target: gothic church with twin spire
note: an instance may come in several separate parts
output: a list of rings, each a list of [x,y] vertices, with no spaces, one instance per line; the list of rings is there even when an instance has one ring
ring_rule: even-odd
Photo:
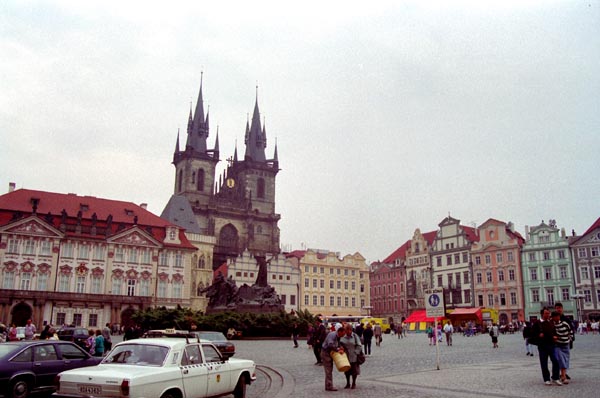
[[[204,109],[202,80],[194,113],[190,107],[185,146],[181,146],[178,132],[173,161],[175,172],[174,192],[161,216],[183,227],[189,232],[214,237],[216,241],[213,252],[212,265],[214,270],[229,259],[238,257],[246,250],[256,257],[264,257],[268,254],[276,254],[280,252],[280,234],[278,223],[280,216],[275,210],[275,198],[276,178],[279,168],[277,149],[275,145],[272,159],[268,159],[265,154],[267,143],[265,124],[261,122],[257,96],[256,97],[252,119],[246,122],[245,137],[245,151],[243,159],[239,159],[236,146],[233,156],[229,158],[223,174],[217,176],[217,165],[220,159],[218,130],[211,150],[207,147],[210,132],[209,115]]]

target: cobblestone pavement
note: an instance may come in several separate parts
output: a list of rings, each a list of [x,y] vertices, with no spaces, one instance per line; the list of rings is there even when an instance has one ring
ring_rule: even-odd
[[[236,340],[236,357],[252,359],[258,364],[258,380],[248,388],[248,398],[323,397],[417,397],[422,398],[459,397],[463,398],[486,397],[526,398],[580,396],[591,397],[600,396],[600,335],[589,335],[577,336],[574,349],[571,353],[571,369],[568,373],[573,379],[570,385],[548,387],[543,384],[536,348],[534,346],[535,357],[526,356],[523,338],[518,334],[499,336],[499,349],[493,349],[490,337],[486,335],[472,337],[454,336],[453,346],[439,345],[440,356],[439,371],[436,360],[436,346],[428,346],[428,340],[424,334],[409,334],[405,339],[398,339],[394,336],[386,335],[380,347],[374,346],[371,354],[362,368],[355,390],[344,390],[345,376],[334,369],[334,383],[339,392],[325,392],[323,367],[314,365],[315,357],[304,341],[300,341],[300,348],[293,348],[291,340]]]

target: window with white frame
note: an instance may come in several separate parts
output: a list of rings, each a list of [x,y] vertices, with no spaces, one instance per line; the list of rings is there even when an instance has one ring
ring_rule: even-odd
[[[81,244],[78,245],[78,259],[89,259],[89,245],[81,243]]]
[[[554,289],[552,288],[546,288],[546,300],[548,303],[548,305],[553,306],[554,304]]]
[[[502,263],[503,261],[503,254],[502,252],[498,252],[497,254],[496,252],[497,262],[498,263]]]
[[[320,306],[325,306],[325,297],[326,296],[322,295],[320,297]]]
[[[498,280],[500,281],[504,281],[505,279],[504,275],[504,271],[502,270],[498,270]]]
[[[544,267],[544,272],[545,280],[551,280],[552,278],[552,268],[550,267]]]
[[[115,295],[121,295],[122,289],[122,285],[123,283],[122,278],[113,278],[112,283],[112,294]]]
[[[167,297],[167,281],[165,280],[160,280],[158,281],[157,290],[157,295],[159,298],[163,298]]]
[[[325,280],[324,279],[320,279],[320,288],[323,289],[324,289],[325,284]]]
[[[120,246],[117,246],[115,250],[115,261],[119,262],[123,262],[124,260],[124,248]]]
[[[329,283],[329,285],[330,289],[334,289],[334,280],[330,280]]]
[[[530,268],[530,280],[534,281],[538,279],[537,276],[537,269],[535,268]]]
[[[587,266],[583,266],[580,268],[581,272],[581,278],[584,279],[589,279],[589,270]]]
[[[71,277],[67,274],[63,274],[60,274],[59,281],[59,291],[62,292],[69,292],[70,278]]]
[[[341,307],[341,296],[337,296],[337,306],[340,307]]]
[[[559,266],[559,274],[561,279],[566,279],[568,277],[568,273],[567,266]]]
[[[354,297],[353,296],[351,300],[352,306],[352,307],[356,307],[356,298]]]
[[[91,293],[94,294],[101,294],[102,292],[102,277],[98,275],[96,275],[91,277]]]
[[[493,294],[488,294],[488,305],[489,307],[493,307],[494,305]]]
[[[561,259],[565,259],[566,257],[565,250],[561,249],[557,251],[558,255],[558,258]]]
[[[77,276],[76,283],[76,293],[85,293],[85,284],[86,286],[85,276]]]
[[[139,282],[139,295],[145,297],[151,296],[150,295],[150,290],[149,285],[150,287],[149,279],[141,279]]]
[[[509,269],[508,271],[509,275],[509,279],[510,281],[514,281],[515,279],[515,270],[513,269]]]
[[[93,260],[102,261],[104,261],[105,257],[105,247],[101,245],[95,245],[93,251]]]
[[[80,313],[76,313],[74,314],[73,315],[73,324],[76,326],[82,326],[82,314]]]
[[[62,256],[68,258],[73,258],[73,244],[70,242],[66,242],[62,244]]]
[[[183,283],[180,281],[173,281],[173,285],[172,283],[173,289],[173,299],[181,299],[182,297],[182,291]]]
[[[138,261],[138,249],[133,247],[130,247],[128,251],[128,263],[132,263],[136,264]]]
[[[353,281],[351,283],[351,290],[354,291],[356,290],[356,283],[357,282]],[[396,286],[395,284],[394,287]]]
[[[583,258],[587,257],[587,253],[586,248],[578,248],[578,256],[579,258]]]
[[[533,289],[532,288],[531,293],[532,302],[540,302],[540,300],[539,289]]]
[[[145,264],[150,264],[151,262],[151,250],[149,249],[143,249],[142,252],[142,263]],[[204,263],[204,258],[203,255],[200,259],[201,262]],[[198,267],[201,268],[205,268],[203,267]]]
[[[136,279],[128,279],[127,282],[127,296],[135,296]]]
[[[56,315],[56,325],[65,325],[66,323],[66,313],[58,312]]]
[[[35,253],[35,243],[33,239],[28,239],[24,241],[24,250],[23,254],[26,255],[34,255]]]
[[[492,273],[493,272],[489,271],[487,272],[486,273],[486,281],[488,282],[492,282],[493,278],[492,280]]]
[[[595,247],[591,247],[591,255],[592,257],[596,257],[600,256],[600,247],[596,246]]]
[[[344,289],[347,290],[348,290],[349,285],[348,281],[344,281]]]
[[[545,261],[550,260],[550,252],[548,251],[544,251],[542,254],[543,260]]]
[[[339,280],[336,281],[337,288],[338,290],[341,289],[341,281]]]
[[[536,259],[536,257],[535,252],[530,252],[528,255],[529,261],[535,261]]]
[[[48,273],[38,273],[37,276],[37,290],[42,291],[46,291],[48,287],[47,285],[48,279]]]
[[[20,276],[20,290],[25,291],[26,291],[30,290],[32,274],[29,272],[22,272]]]
[[[508,251],[507,254],[507,260],[510,262],[514,261],[514,255],[512,251]]]
[[[14,254],[19,254],[19,244],[20,244],[19,240],[15,239],[9,239],[8,244],[7,253]]]
[[[344,307],[349,307],[349,297],[344,297]]]
[[[317,295],[313,295],[312,298],[312,304],[313,306],[317,306],[318,304],[318,297]]]
[[[318,286],[318,280],[316,279],[312,279],[312,286],[315,290]]]
[[[305,295],[304,298],[304,305],[307,306],[309,305],[309,295]]]
[[[506,304],[506,297],[505,293],[500,293],[499,296],[500,301],[500,305],[505,306]]]
[[[179,267],[179,268],[183,267],[183,256],[181,252],[177,252],[174,257],[175,261],[174,267]]]
[[[40,255],[45,256],[47,256],[51,255],[52,242],[48,240],[44,240],[40,242]]]
[[[168,253],[165,251],[161,251],[159,255],[159,266],[168,266]]]
[[[569,287],[562,287],[561,290],[561,298],[563,301],[567,301],[570,300],[570,291]]]
[[[91,327],[97,327],[98,325],[98,314],[89,314],[88,321],[88,326]]]
[[[583,290],[584,298],[584,302],[588,304],[592,302],[592,298],[591,291],[592,290],[586,289]]]
[[[600,279],[600,266],[594,266],[594,277],[596,280]]]
[[[517,305],[517,296],[516,292],[510,292],[510,297],[511,305]]]
[[[304,279],[305,288],[309,288],[310,286],[310,280],[307,278]]]

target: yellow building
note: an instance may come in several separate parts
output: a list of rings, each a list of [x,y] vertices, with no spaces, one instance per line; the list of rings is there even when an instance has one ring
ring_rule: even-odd
[[[367,306],[369,306],[369,270],[364,257],[358,252],[353,255],[348,254],[342,258],[334,252],[309,249],[305,251],[295,251],[288,254],[288,259],[296,259],[300,272],[300,293],[301,299],[298,307],[302,310],[308,310],[311,314],[332,315],[368,315]]]

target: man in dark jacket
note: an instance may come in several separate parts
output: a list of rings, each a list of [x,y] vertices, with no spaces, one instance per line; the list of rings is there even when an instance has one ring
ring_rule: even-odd
[[[541,369],[544,382],[547,385],[552,385],[553,383],[557,385],[562,385],[560,378],[560,368],[554,350],[556,336],[554,324],[550,318],[550,310],[547,308],[543,308],[540,313],[542,319],[535,322],[532,328],[532,336],[537,342]],[[550,358],[552,365],[552,372],[551,375],[548,366],[548,358]]]
[[[316,361],[315,365],[322,365],[321,355],[321,351],[322,345],[327,335],[327,332],[320,318],[317,318],[312,339],[313,352],[317,361]]]

